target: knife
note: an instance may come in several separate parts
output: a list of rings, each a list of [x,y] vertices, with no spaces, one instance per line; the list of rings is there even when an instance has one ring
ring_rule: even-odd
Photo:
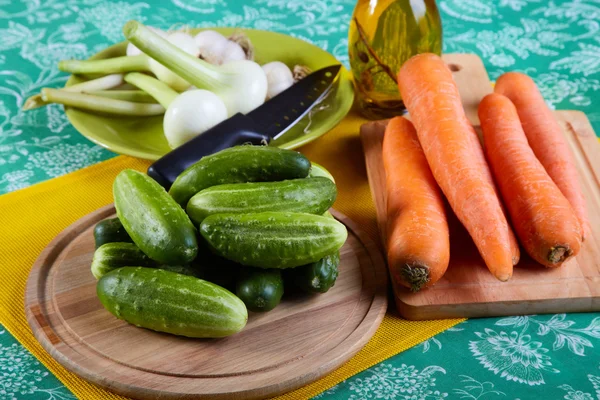
[[[203,157],[212,154],[229,147],[246,143],[258,145],[265,144],[280,137],[305,116],[316,104],[320,103],[330,90],[340,70],[341,65],[334,65],[315,71],[292,86],[247,114],[238,113],[170,152],[158,160],[149,167],[146,173],[164,187],[168,189],[180,173]]]

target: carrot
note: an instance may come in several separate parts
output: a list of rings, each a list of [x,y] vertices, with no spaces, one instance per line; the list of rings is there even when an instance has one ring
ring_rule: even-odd
[[[489,180],[485,168],[475,154],[472,135],[476,134],[472,126],[465,116],[458,90],[451,73],[441,58],[437,55],[425,53],[412,57],[402,67],[398,75],[398,85],[403,100],[410,114],[423,150],[433,175],[449,202],[453,210],[472,238],[488,268],[495,277],[503,281],[511,279],[513,267],[513,250],[511,246],[510,229],[494,187]]]
[[[570,150],[559,125],[552,112],[548,107],[533,80],[525,74],[514,72],[508,72],[499,77],[496,83],[495,92],[504,95],[510,99],[515,105],[524,131],[528,141],[534,153],[563,194],[570,202],[581,223],[583,239],[588,236],[590,229],[585,202],[580,185],[578,174]]]
[[[560,266],[565,260],[577,254],[581,245],[581,226],[573,208],[536,157],[529,145],[514,105],[507,97],[494,93],[485,97],[479,105],[478,112],[483,132],[486,155],[508,210],[512,222],[518,236],[525,249],[534,260],[548,267]]]
[[[475,135],[468,135],[472,142],[474,159],[480,169],[489,183],[494,189],[496,196],[500,198],[495,184],[490,170],[485,157],[483,148],[477,134],[473,131]],[[512,230],[509,227],[509,238],[513,265],[516,265],[520,259],[520,249],[519,244]],[[500,202],[505,219],[507,214],[503,204]]]
[[[448,267],[450,254],[449,231],[442,194],[432,175],[427,161],[419,143],[414,127],[410,121],[401,117],[395,117],[388,122],[383,143],[383,160],[386,173],[387,208],[387,248],[388,264],[394,285],[399,284],[416,291],[433,284],[440,279]]]

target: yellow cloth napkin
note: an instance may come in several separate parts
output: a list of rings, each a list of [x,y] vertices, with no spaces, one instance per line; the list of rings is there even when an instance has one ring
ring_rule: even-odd
[[[48,354],[34,338],[25,318],[24,307],[25,284],[31,267],[40,252],[57,234],[81,217],[112,202],[112,181],[121,169],[129,168],[145,171],[150,162],[121,156],[58,178],[21,190],[0,196],[0,270],[4,277],[0,295],[0,323],[78,397],[82,399],[118,399],[122,398],[83,380],[60,365]],[[301,149],[310,159],[326,167],[335,177],[339,190],[338,199],[334,207],[358,223],[374,240],[378,240],[375,212],[368,185],[358,130],[364,120],[351,113],[333,130],[325,136]],[[280,397],[282,399],[302,399],[311,397],[333,386],[341,381],[390,357],[458,323],[461,319],[413,322],[401,319],[394,312],[389,311],[379,329],[367,345],[347,363],[324,378]],[[393,299],[390,303],[390,311],[394,309]]]

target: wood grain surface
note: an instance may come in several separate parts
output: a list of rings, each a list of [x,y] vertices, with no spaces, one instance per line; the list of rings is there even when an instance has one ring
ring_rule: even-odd
[[[600,311],[600,144],[585,114],[577,111],[556,111],[556,115],[575,158],[588,208],[592,229],[591,235],[585,242],[579,255],[559,268],[548,269],[534,262],[522,250],[522,260],[515,268],[512,280],[504,283],[497,280],[489,273],[466,231],[451,212],[450,222],[451,231],[451,257],[449,269],[443,278],[430,288],[417,293],[412,293],[404,287],[394,287],[397,308],[405,318],[417,320],[462,317],[479,317],[547,313]],[[479,58],[473,55],[450,54],[443,57],[451,68],[459,88],[467,116],[480,133],[476,109],[481,99],[493,90],[484,67]],[[381,149],[384,132],[387,121],[375,121],[363,125],[360,132],[364,150],[368,177],[375,206],[383,244],[386,240],[383,228],[386,219],[385,174],[381,157]]]
[[[387,272],[379,248],[345,216],[333,211],[334,216],[348,227],[349,237],[341,252],[340,274],[335,286],[327,293],[320,295],[288,294],[276,309],[267,313],[250,313],[248,324],[241,333],[222,339],[190,339],[135,327],[115,318],[103,308],[96,295],[96,281],[89,270],[94,249],[93,228],[98,221],[115,215],[112,204],[81,219],[62,232],[41,254],[33,267],[27,285],[25,306],[28,320],[34,334],[47,351],[65,367],[93,383],[120,394],[141,399],[183,399],[200,398],[223,399],[255,399],[269,397],[289,391],[318,379],[341,365],[361,349],[376,331],[387,309]]]

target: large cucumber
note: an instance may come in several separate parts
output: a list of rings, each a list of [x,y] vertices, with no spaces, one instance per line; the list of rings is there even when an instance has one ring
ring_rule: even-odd
[[[94,228],[95,247],[98,248],[106,243],[117,242],[132,242],[131,238],[118,218],[113,218],[111,219],[106,219],[98,222]]]
[[[113,185],[113,192],[116,210],[120,221],[137,246],[147,255],[154,260],[166,265],[182,265],[190,263],[196,257],[198,249],[195,228],[186,213],[168,194],[159,184],[145,174],[132,170],[124,170],[117,175]]]
[[[324,293],[333,287],[338,276],[338,269],[340,262],[340,252],[339,251],[327,256],[316,262],[290,269],[289,274],[286,278],[289,278],[294,284],[305,292],[314,293]]]
[[[310,169],[310,163],[308,159],[298,152],[266,146],[258,146],[244,145],[226,149],[214,154],[204,157],[181,173],[170,188],[169,192],[176,202],[185,207],[190,198],[201,190],[212,186],[229,183],[276,181],[307,177]]]
[[[344,225],[330,218],[311,214],[276,212],[265,212],[263,213],[235,214],[217,214],[207,217],[200,226],[200,231],[202,235],[217,254],[240,264],[264,268],[291,268],[315,262],[327,255],[333,253],[341,248],[347,237],[347,232]]]
[[[194,223],[200,224],[207,216],[219,213],[242,213],[276,211],[285,211],[315,214],[322,214],[332,206],[336,198],[337,192],[335,184],[330,180],[324,177],[297,179],[277,182],[244,183],[219,185],[202,190],[191,198],[187,205],[186,211]]]
[[[157,267],[157,268],[176,273],[195,277],[199,278],[203,278],[202,272],[193,265],[161,265]]]
[[[95,250],[91,266],[92,273],[96,279],[100,279],[105,274],[115,269],[127,266],[133,266],[154,267],[159,266],[157,262],[151,259],[146,255],[133,243],[119,242],[112,242],[104,244]]]
[[[284,285],[280,270],[276,269],[262,269],[258,268],[244,267],[241,271],[236,287],[236,294],[245,304],[250,311],[259,312],[264,312],[272,310],[280,303],[284,290]]]
[[[247,310],[243,302],[229,291],[209,282],[197,278],[159,269],[138,267],[124,267],[108,273],[99,280],[97,286],[97,294],[104,307],[115,316],[137,326],[168,333],[191,337],[225,337],[241,331],[247,322]]]

